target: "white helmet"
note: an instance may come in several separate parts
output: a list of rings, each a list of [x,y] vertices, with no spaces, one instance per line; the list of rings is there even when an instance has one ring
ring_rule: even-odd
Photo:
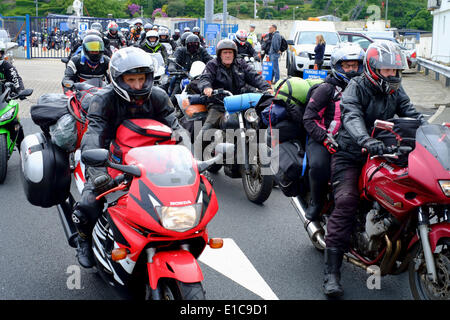
[[[159,36],[158,32],[154,30],[151,30],[146,33],[146,42],[150,47],[155,48],[159,43]],[[157,40],[151,41],[150,38],[152,38],[154,37]]]

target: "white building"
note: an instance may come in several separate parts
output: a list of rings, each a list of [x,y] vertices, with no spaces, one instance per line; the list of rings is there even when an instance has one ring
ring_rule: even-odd
[[[433,16],[433,24],[432,47],[432,60],[441,62],[446,63],[450,63],[450,0],[428,0],[428,9],[433,11],[431,13]]]

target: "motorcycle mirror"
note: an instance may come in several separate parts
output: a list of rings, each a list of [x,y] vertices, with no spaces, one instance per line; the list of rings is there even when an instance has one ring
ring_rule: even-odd
[[[393,130],[394,124],[393,122],[379,120],[375,120],[375,126],[377,129],[388,130]]]
[[[95,167],[99,167],[106,166],[106,164],[108,160],[109,151],[106,149],[90,149],[92,150],[87,150],[82,153],[81,155],[81,159],[83,163],[89,166]]]
[[[66,65],[68,63],[69,59],[67,57],[63,57],[62,59],[61,57],[61,62],[65,63]]]
[[[22,100],[23,99],[24,99],[29,96],[33,93],[33,89],[25,89],[21,91],[20,91],[17,97]]]

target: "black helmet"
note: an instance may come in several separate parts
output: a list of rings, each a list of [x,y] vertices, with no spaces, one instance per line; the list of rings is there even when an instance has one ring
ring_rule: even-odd
[[[186,46],[185,42],[188,36],[189,36],[193,34],[190,32],[187,32],[183,33],[180,39],[181,40],[181,44],[182,46]]]
[[[95,34],[91,34],[85,36],[82,43],[82,47],[83,53],[91,63],[97,64],[101,59],[103,55],[104,51],[104,43],[101,37]]]
[[[197,52],[200,46],[200,41],[197,35],[193,34],[191,34],[186,38],[185,42],[187,50],[189,53],[193,54]]]
[[[237,47],[236,44],[233,40],[228,39],[224,39],[220,41],[219,42],[216,47],[216,54],[219,60],[220,60],[220,55],[222,50],[226,49],[230,49],[234,51],[234,56],[236,57],[238,53]]]
[[[153,83],[154,63],[152,57],[143,50],[136,47],[127,47],[118,50],[112,55],[109,66],[108,72],[115,91],[118,95],[126,101],[131,103],[147,101],[150,96],[152,89]],[[128,74],[142,74],[142,73],[146,75],[146,79],[142,89],[138,90],[133,89],[123,81],[123,75]]]

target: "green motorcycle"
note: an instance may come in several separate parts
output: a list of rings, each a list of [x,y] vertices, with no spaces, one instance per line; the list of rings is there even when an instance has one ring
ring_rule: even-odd
[[[31,95],[33,91],[32,89],[26,89],[21,91],[17,94],[12,91],[13,84],[8,82],[0,81],[0,185],[4,182],[7,172],[7,163],[14,150],[14,148],[23,138],[23,132],[18,118],[19,106],[17,99],[22,100]]]

